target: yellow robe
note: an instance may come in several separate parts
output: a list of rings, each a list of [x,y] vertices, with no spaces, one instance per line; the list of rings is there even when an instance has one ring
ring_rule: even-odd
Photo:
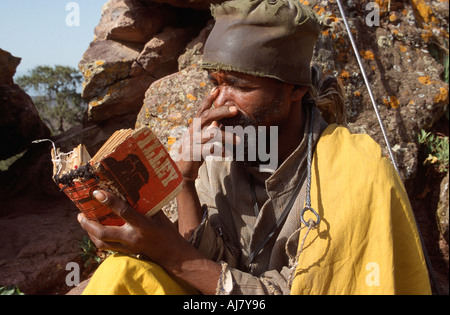
[[[319,213],[321,220],[319,226],[309,232],[299,257],[291,290],[291,294],[430,294],[431,290],[420,241],[406,192],[400,179],[387,158],[381,156],[381,150],[378,144],[366,135],[351,135],[346,128],[330,125],[321,136],[313,156],[311,193],[312,207]],[[172,278],[160,267],[153,263],[122,255],[114,255],[106,260],[95,273],[83,294],[194,294],[198,292],[187,284]],[[307,229],[303,228],[300,235],[299,248]],[[309,211],[304,218],[316,218]]]
[[[311,203],[313,208],[318,212],[322,220],[317,228],[309,232],[300,254],[291,291],[292,294],[431,294],[427,270],[417,229],[409,201],[402,182],[388,159],[381,156],[381,150],[378,144],[366,135],[351,135],[346,128],[331,125],[323,133],[314,153],[312,167]],[[300,236],[300,244],[307,230],[303,229]],[[309,211],[304,218],[315,218]]]

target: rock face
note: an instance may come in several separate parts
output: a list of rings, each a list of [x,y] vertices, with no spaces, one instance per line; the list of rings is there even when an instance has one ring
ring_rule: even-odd
[[[25,150],[34,139],[46,138],[50,135],[50,131],[41,120],[31,97],[26,94],[18,85],[14,84],[13,77],[17,67],[21,59],[14,57],[9,53],[0,48],[0,131],[2,135],[2,144],[0,152],[0,160],[6,159],[19,153]]]
[[[369,12],[365,8],[368,1],[363,1],[359,4],[353,2],[346,7],[348,17],[352,13],[349,23],[358,48],[360,56],[391,144],[404,180],[413,179],[416,172],[417,136],[420,129],[428,129],[441,118],[447,108],[448,98],[448,84],[443,81],[443,67],[430,53],[427,43],[422,37],[422,29],[416,25],[415,8],[407,3],[396,1],[389,12],[387,8],[387,1],[377,1],[380,5],[380,26],[367,26],[366,17]],[[350,131],[369,134],[385,149],[385,144],[364,82],[342,20],[336,5],[322,6],[328,1],[321,1],[316,10],[326,26],[316,48],[314,60],[323,66],[325,71],[336,75],[341,81],[345,89],[347,100],[347,114]],[[448,19],[441,22],[441,28],[434,31],[444,34]]]
[[[17,285],[21,291],[27,294],[47,294],[64,293],[64,286],[67,274],[70,272],[66,270],[67,263],[74,262],[83,266],[79,252],[79,243],[85,233],[76,222],[77,211],[66,198],[54,198],[51,202],[34,195],[34,198],[13,198],[8,201],[0,200],[1,207],[7,207],[12,213],[7,216],[2,216],[0,222],[0,266],[1,270],[0,277],[0,286]]]
[[[110,0],[103,7],[101,20],[95,30],[95,39],[83,56],[79,64],[79,68],[85,78],[82,95],[85,100],[89,102],[88,115],[90,122],[100,123],[108,120],[112,117],[119,117],[126,114],[137,115],[143,103],[145,92],[153,81],[177,71],[177,59],[184,51],[186,44],[195,36],[203,24],[201,16],[189,9],[177,9],[169,5],[145,0]],[[180,20],[180,16],[191,16],[185,20]]]
[[[151,39],[153,35],[158,33],[163,27],[174,22],[175,18],[174,14],[167,6],[163,6],[150,2],[135,0],[121,0],[117,1],[110,1],[106,3],[102,9],[102,16],[99,24],[95,30],[96,39],[104,40],[107,39],[121,41],[134,42],[144,44]]]

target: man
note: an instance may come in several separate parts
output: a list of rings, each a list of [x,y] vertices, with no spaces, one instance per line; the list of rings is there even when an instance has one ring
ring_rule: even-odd
[[[96,191],[95,197],[110,207],[127,222],[123,227],[104,227],[79,215],[79,221],[98,247],[121,252],[107,259],[95,273],[84,293],[89,294],[420,294],[430,293],[426,267],[408,199],[400,179],[375,142],[365,135],[351,135],[346,128],[326,124],[314,104],[323,102],[312,82],[323,82],[311,72],[310,63],[314,45],[321,30],[315,14],[296,0],[234,0],[213,8],[216,23],[205,45],[203,65],[215,87],[203,102],[196,116],[200,120],[201,138],[195,139],[193,125],[187,132],[183,143],[204,145],[218,135],[224,144],[250,143],[246,137],[230,137],[228,127],[244,126],[266,127],[266,140],[274,136],[268,127],[276,127],[277,153],[269,158],[276,161],[276,169],[266,169],[262,159],[250,160],[248,150],[244,151],[245,161],[197,160],[192,154],[177,163],[183,176],[183,188],[177,198],[178,220],[176,227],[160,212],[149,220],[107,191]],[[129,254],[138,254],[139,259]]]

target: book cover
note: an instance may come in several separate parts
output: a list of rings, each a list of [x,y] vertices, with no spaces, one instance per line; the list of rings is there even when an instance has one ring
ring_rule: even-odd
[[[94,191],[100,189],[109,190],[131,205],[137,212],[150,216],[158,211],[178,194],[181,189],[182,177],[175,163],[154,133],[147,126],[134,130],[121,130],[113,134],[91,160],[86,150],[82,144],[65,156],[58,151],[52,153],[54,165],[54,180],[65,193],[87,217],[104,225],[123,225],[125,222],[107,207],[96,200],[93,196]]]

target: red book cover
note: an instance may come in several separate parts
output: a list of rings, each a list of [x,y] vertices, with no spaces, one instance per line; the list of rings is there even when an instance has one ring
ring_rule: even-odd
[[[63,175],[58,174],[58,159],[53,152],[55,174],[54,178],[57,184],[85,215],[89,219],[97,221],[104,225],[123,225],[124,221],[108,208],[96,200],[93,196],[93,192],[98,189],[105,189],[111,191],[128,203],[140,213],[151,216],[158,211],[178,194],[181,189],[182,177],[175,163],[153,132],[147,126],[131,132],[129,130],[123,140],[116,132],[89,162],[81,165],[72,165],[72,169]],[[70,156],[82,155],[79,150]],[[102,149],[107,145],[114,148]],[[98,156],[100,152],[105,155]]]

